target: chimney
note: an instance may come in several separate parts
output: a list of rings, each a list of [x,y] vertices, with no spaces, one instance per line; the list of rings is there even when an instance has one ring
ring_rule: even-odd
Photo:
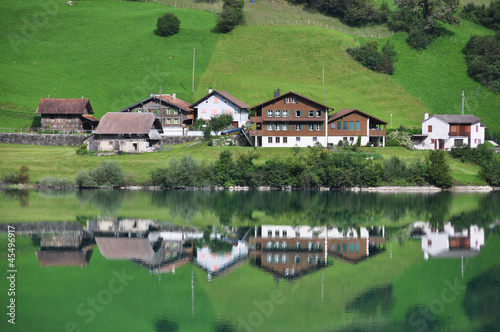
[[[152,91],[150,94],[150,97],[154,97],[155,95],[154,91],[153,93]]]
[[[173,95],[173,100],[176,100],[176,93],[173,93],[172,97]]]
[[[81,99],[84,99],[82,94]]]
[[[427,120],[429,118],[429,114],[427,111],[424,115],[424,120]]]
[[[273,96],[274,98],[279,97],[281,93],[280,94],[280,90],[278,87],[278,89],[274,91],[274,95]]]
[[[213,91],[211,87],[210,86],[208,92],[209,94],[213,92],[211,91]]]

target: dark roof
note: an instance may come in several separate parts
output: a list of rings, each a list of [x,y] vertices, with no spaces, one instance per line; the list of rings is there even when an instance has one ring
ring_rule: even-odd
[[[96,237],[95,240],[100,251],[103,256],[109,259],[139,259],[147,261],[152,260],[154,256],[154,252],[148,238],[118,238]]]
[[[473,124],[481,121],[481,118],[478,117],[470,114],[439,114],[433,116],[436,117],[450,124]]]
[[[277,97],[271,99],[260,104],[254,106],[249,109],[256,109],[257,107],[261,107],[267,104],[271,103],[289,96],[296,96],[296,97],[304,99],[324,108],[333,110],[333,108],[308,98],[304,96],[298,94],[292,91],[290,91]]]
[[[215,94],[219,94],[220,95],[234,104],[240,108],[244,109],[248,109],[249,107],[247,104],[241,101],[227,92],[223,90],[213,90],[213,91],[200,99],[194,103],[190,105],[191,108],[195,108],[197,106],[203,101],[209,98],[213,95]]]
[[[96,118],[90,115],[82,115],[83,117],[84,118],[92,122],[99,122],[99,119]]]
[[[152,113],[147,113],[109,112],[103,116],[94,134],[148,134],[153,128],[158,130],[162,133],[163,132],[161,124],[158,118]]]
[[[36,255],[40,265],[47,266],[79,266],[83,265],[87,266],[90,260],[92,254],[92,250],[79,251],[71,250],[42,250],[40,251],[36,251]]]
[[[155,102],[159,104],[175,106],[176,107],[187,112],[193,111],[189,103],[176,97],[175,98],[171,95],[167,94],[160,95],[154,95],[147,98],[139,102],[125,108],[118,112],[128,112],[138,107],[151,102]]]
[[[387,125],[387,122],[386,122],[368,114],[357,109],[343,109],[329,116],[328,122],[331,122],[336,120],[341,117],[346,116],[352,113],[358,113],[363,115],[369,118],[375,122],[381,124]]]
[[[72,114],[79,115],[84,114],[85,108],[90,115],[94,113],[89,101],[89,99],[52,99],[42,98],[39,103],[36,114]]]

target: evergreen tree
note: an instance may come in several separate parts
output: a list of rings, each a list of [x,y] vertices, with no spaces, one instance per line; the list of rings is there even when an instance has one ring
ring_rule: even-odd
[[[452,185],[452,180],[451,173],[449,165],[445,159],[445,153],[441,150],[434,150],[436,151],[431,151],[427,157],[428,167],[428,177],[427,182],[440,188],[450,188]]]

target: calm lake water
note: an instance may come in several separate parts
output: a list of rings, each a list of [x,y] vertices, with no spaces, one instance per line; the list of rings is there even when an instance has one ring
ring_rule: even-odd
[[[2,308],[0,331],[379,331],[500,331],[500,237],[497,225],[500,219],[500,193],[390,193],[313,192],[141,191],[86,190],[61,192],[11,191],[0,192],[0,237]]]

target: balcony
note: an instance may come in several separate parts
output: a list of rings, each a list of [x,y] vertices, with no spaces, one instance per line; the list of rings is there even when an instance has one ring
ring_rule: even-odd
[[[263,120],[262,116],[250,116],[249,118],[251,123],[262,123],[262,118]]]
[[[262,136],[262,130],[251,130],[249,131],[250,135],[251,136]]]
[[[466,137],[470,138],[470,132],[462,131],[450,131],[449,134],[450,137],[454,136],[457,137]]]
[[[369,132],[369,136],[374,137],[381,137],[386,136],[386,130],[378,129],[370,129]]]

